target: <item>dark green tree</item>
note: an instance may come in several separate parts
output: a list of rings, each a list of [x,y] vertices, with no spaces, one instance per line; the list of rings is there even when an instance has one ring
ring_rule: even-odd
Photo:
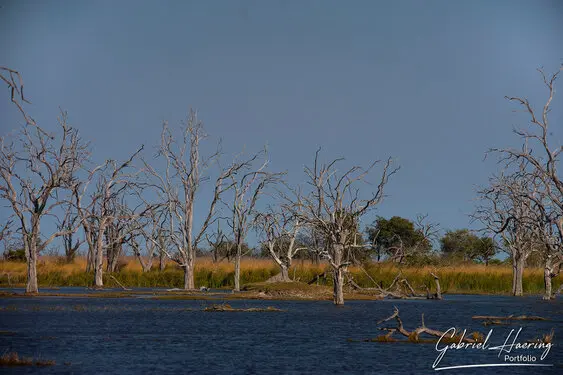
[[[479,260],[488,265],[489,261],[497,254],[497,247],[492,238],[486,237],[479,237],[467,229],[458,229],[460,230],[447,231],[445,235],[441,239],[441,248],[443,255],[457,258],[461,258],[464,260],[472,261]]]
[[[484,263],[487,267],[491,259],[497,254],[498,248],[495,242],[492,238],[486,236],[479,238],[476,242],[474,246],[474,250],[472,255],[474,260],[476,259]]]
[[[405,257],[415,254],[426,254],[432,249],[432,245],[429,239],[425,234],[422,229],[416,227],[414,223],[408,219],[397,216],[393,216],[391,219],[386,219],[382,217],[378,217],[372,226],[367,228],[367,233],[368,239],[373,245],[373,249],[378,261],[385,255],[397,261],[402,262]]]

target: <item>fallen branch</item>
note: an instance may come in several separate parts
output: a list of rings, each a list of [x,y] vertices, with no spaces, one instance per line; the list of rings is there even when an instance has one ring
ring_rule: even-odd
[[[348,284],[354,289],[361,292],[376,293],[383,298],[406,299],[442,299],[440,290],[439,281],[437,281],[437,293],[432,295],[426,286],[427,291],[426,295],[422,294],[418,294],[406,278],[402,278],[401,272],[398,273],[393,280],[388,288],[384,288],[376,283],[374,279],[361,267],[360,267],[375,285],[375,287],[369,288],[362,287],[357,284],[349,273],[347,274]],[[432,274],[436,278],[436,275]]]
[[[120,283],[113,275],[109,275],[122,289],[127,291],[131,291],[133,289],[127,288]]]
[[[390,316],[377,322],[377,325],[393,320],[397,323],[395,327],[380,327],[379,329],[387,332],[387,334],[379,337],[375,340],[369,340],[372,341],[395,341],[391,336],[396,333],[406,337],[410,342],[420,342],[422,333],[434,337],[442,338],[442,340],[447,339],[446,341],[456,342],[475,343],[483,342],[484,336],[478,332],[473,332],[471,337],[465,337],[465,335],[457,335],[452,337],[441,331],[426,327],[424,320],[424,315],[422,315],[421,322],[421,326],[411,331],[405,329],[399,314],[399,309],[394,306],[394,313]]]
[[[316,275],[312,280],[308,282],[308,285],[313,285],[311,284],[317,283],[318,285],[318,281],[321,279],[326,279],[326,272],[323,272],[323,273]]]

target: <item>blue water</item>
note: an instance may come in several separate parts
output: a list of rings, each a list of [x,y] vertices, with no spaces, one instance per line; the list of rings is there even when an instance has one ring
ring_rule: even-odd
[[[451,374],[503,374],[563,373],[563,351],[558,343],[563,342],[563,304],[561,300],[546,303],[536,296],[520,298],[500,296],[447,296],[445,301],[410,300],[350,301],[343,307],[334,307],[331,302],[237,300],[227,302],[234,307],[259,307],[274,306],[286,311],[277,313],[251,312],[210,313],[201,311],[207,305],[223,301],[187,300],[157,300],[149,298],[131,298],[109,299],[70,297],[36,297],[0,298],[0,331],[10,331],[0,333],[0,353],[15,351],[24,356],[55,360],[57,365],[49,367],[0,367],[0,372],[10,374],[36,373],[125,374],[164,373],[238,374],[371,374],[421,374],[428,373]],[[541,350],[514,350],[509,355],[528,354],[537,357],[536,363],[553,364],[553,367],[503,367],[433,371],[432,365],[438,354],[434,344],[351,342],[347,339],[360,340],[378,336],[377,321],[393,313],[393,306],[397,306],[407,329],[419,327],[422,312],[428,327],[443,330],[454,327],[487,333],[491,327],[484,327],[477,321],[470,318],[474,315],[541,315],[551,321],[518,321],[508,326],[493,326],[490,347],[503,344],[510,330],[524,327],[516,342],[524,342],[555,329],[554,345],[545,359],[540,361]],[[504,363],[503,356],[497,357],[498,351],[448,350],[438,367],[471,364]]]

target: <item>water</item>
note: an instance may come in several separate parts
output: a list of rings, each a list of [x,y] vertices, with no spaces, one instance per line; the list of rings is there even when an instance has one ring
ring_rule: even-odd
[[[285,312],[233,312],[213,313],[200,311],[206,306],[220,301],[186,300],[157,300],[150,298],[86,298],[72,297],[0,298],[0,331],[10,331],[0,333],[0,353],[15,351],[24,356],[55,360],[57,365],[49,367],[1,367],[0,372],[9,374],[37,373],[132,374],[155,373],[260,374],[336,373],[341,374],[413,374],[436,373],[431,367],[438,354],[433,344],[349,342],[378,336],[377,321],[390,315],[396,305],[408,331],[419,326],[422,312],[428,327],[442,330],[458,327],[487,333],[491,327],[485,327],[470,317],[474,315],[540,315],[551,321],[518,321],[508,326],[492,326],[491,346],[503,344],[510,330],[524,327],[517,342],[523,342],[555,329],[554,345],[543,362],[539,360],[542,350],[514,351],[510,354],[534,354],[537,358],[536,363],[554,364],[554,367],[502,367],[439,371],[444,374],[475,373],[538,374],[561,373],[563,366],[563,351],[558,344],[563,338],[563,303],[559,301],[545,303],[537,296],[518,298],[499,296],[447,296],[445,301],[410,300],[350,301],[343,307],[334,307],[331,302],[234,300],[227,302],[234,307],[279,307]],[[497,351],[449,350],[438,367],[467,364],[504,363]]]

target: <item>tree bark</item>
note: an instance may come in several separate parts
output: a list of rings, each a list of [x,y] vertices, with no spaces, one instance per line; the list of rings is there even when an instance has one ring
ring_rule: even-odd
[[[289,277],[289,270],[287,265],[283,263],[280,266],[282,279],[284,282],[288,282],[292,280]]]
[[[191,272],[190,271],[188,266],[186,265],[181,267],[184,272],[184,290],[186,290],[195,289],[195,287],[193,285],[193,273]]]
[[[94,261],[95,283],[95,288],[103,288],[103,242],[100,235],[98,238],[96,252]]]
[[[441,288],[439,280],[439,277],[433,273],[430,274],[434,277],[434,278],[436,286],[436,299],[441,300],[442,298]]]
[[[28,247],[27,256],[28,254],[27,265],[27,274],[26,293],[38,293],[37,272],[37,257],[36,246],[35,239],[31,239],[32,244],[27,244],[26,247]]]
[[[117,271],[118,262],[122,252],[122,244],[120,243],[113,243],[108,246],[108,250],[112,249],[110,250],[112,251],[108,253],[108,257],[107,271],[112,273]]]
[[[32,216],[31,221],[31,233],[24,233],[24,246],[26,251],[27,265],[27,270],[26,293],[38,293],[37,270],[37,261],[38,251],[37,247],[39,235],[39,218]]]
[[[513,256],[513,285],[512,290],[514,296],[523,296],[523,275],[525,260],[525,256],[519,255],[521,256]]]
[[[544,300],[550,300],[553,298],[552,293],[552,274],[551,270],[547,265],[544,269],[544,277],[545,293],[543,297]]]
[[[237,251],[235,257],[235,265],[234,284],[235,284],[234,289],[236,291],[240,291],[240,267],[242,250],[240,244],[238,244],[237,247]]]
[[[190,256],[189,256],[183,268],[184,270],[184,289],[187,290],[191,290],[195,289],[194,267],[194,257]]]
[[[166,266],[166,262],[165,253],[162,251],[161,250],[159,257],[159,269],[160,271],[164,271]]]
[[[545,261],[544,270],[544,279],[545,293],[543,299],[546,300],[550,300],[554,298],[554,295],[552,289],[552,279],[558,275],[559,271],[555,272],[554,261],[552,257],[548,257]]]
[[[333,269],[334,287],[334,293],[333,300],[335,305],[344,305],[344,296],[343,292],[344,278],[344,274],[342,268],[335,268]]]
[[[344,295],[343,291],[344,279],[344,267],[341,266],[343,253],[344,253],[344,246],[341,244],[334,244],[333,247],[333,284],[334,288],[333,299],[335,305],[344,305]]]

